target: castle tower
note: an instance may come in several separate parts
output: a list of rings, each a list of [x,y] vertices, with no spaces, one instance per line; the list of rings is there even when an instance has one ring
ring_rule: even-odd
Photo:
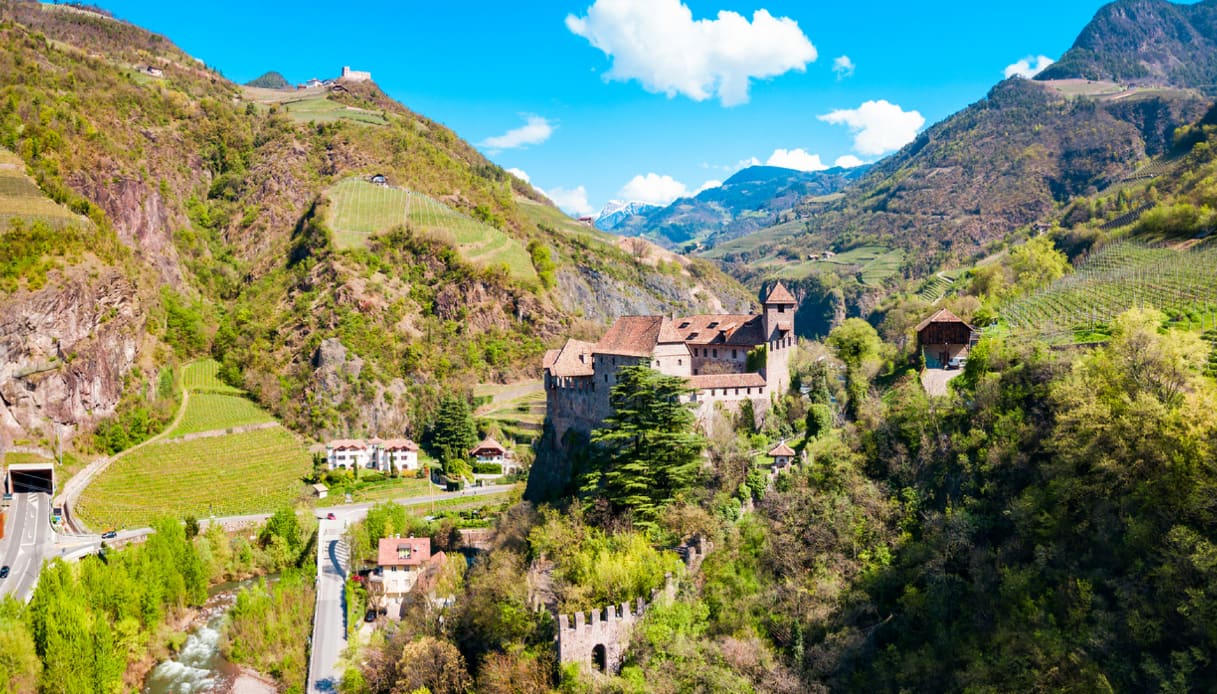
[[[770,290],[767,295],[762,298],[763,322],[767,343],[766,365],[764,375],[771,395],[783,395],[790,386],[789,365],[790,353],[795,345],[794,324],[797,303],[794,297],[779,281]]]

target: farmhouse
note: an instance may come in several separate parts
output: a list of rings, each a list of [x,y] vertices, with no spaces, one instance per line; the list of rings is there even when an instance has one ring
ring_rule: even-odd
[[[751,401],[757,413],[767,407],[771,397],[783,394],[789,388],[789,356],[795,345],[794,325],[796,300],[780,282],[764,296],[760,314],[718,314],[671,318],[664,316],[626,316],[619,318],[596,344],[571,339],[560,349],[547,351],[543,363],[548,422],[553,428],[553,445],[558,446],[568,430],[591,432],[611,413],[610,390],[618,381],[618,369],[643,363],[665,374],[685,377],[694,392],[689,396],[700,425],[709,429],[717,406],[735,412],[744,401]]]
[[[409,439],[394,439],[386,440],[374,439],[367,441],[360,439],[337,439],[326,444],[327,468],[331,470],[360,468],[373,469],[389,474],[395,466],[398,471],[417,470],[419,466],[418,457],[419,446]]]
[[[494,439],[491,437],[487,437],[468,453],[479,463],[486,463],[501,464],[505,461],[506,449]]]
[[[941,309],[916,326],[918,347],[923,352],[926,368],[944,368],[955,358],[966,358],[971,348],[980,338],[977,330],[947,309]]]

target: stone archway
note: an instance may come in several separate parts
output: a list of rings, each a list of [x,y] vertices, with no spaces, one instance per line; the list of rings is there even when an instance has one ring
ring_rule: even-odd
[[[593,647],[591,655],[592,663],[593,668],[600,672],[606,672],[608,664],[607,661],[607,651],[605,645],[598,644]]]

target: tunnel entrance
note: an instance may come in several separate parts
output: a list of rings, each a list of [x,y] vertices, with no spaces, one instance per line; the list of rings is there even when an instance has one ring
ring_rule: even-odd
[[[9,465],[5,477],[5,484],[7,493],[45,493],[53,495],[55,486],[54,471],[54,463],[26,463]]]

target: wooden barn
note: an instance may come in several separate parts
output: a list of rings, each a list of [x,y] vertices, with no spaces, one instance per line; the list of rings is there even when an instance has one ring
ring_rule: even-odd
[[[946,309],[942,309],[920,323],[916,327],[918,346],[924,355],[926,368],[950,368],[954,359],[965,359],[971,347],[979,338],[979,333],[975,328]]]

